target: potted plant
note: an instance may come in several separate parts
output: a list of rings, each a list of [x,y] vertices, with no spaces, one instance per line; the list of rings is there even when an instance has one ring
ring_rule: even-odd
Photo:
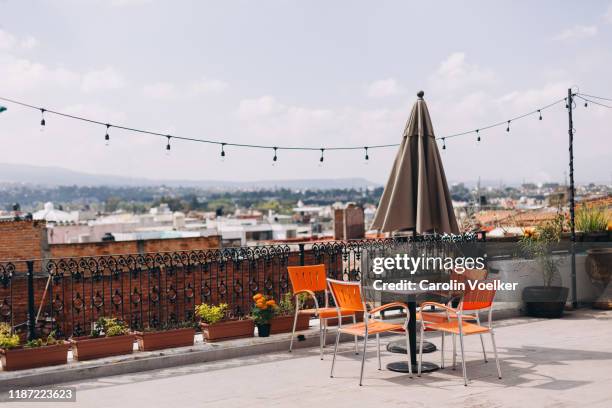
[[[271,325],[271,320],[275,315],[278,307],[275,301],[272,297],[258,293],[252,297],[255,303],[251,311],[251,315],[258,330],[259,337],[267,337],[270,335]]]
[[[73,355],[75,360],[81,361],[117,355],[128,354],[133,352],[134,335],[129,333],[129,329],[124,322],[115,318],[101,317],[92,325],[92,330],[90,336],[71,338],[70,341],[72,345]]]
[[[134,332],[138,345],[139,351],[147,351],[156,350],[168,348],[194,346],[195,329],[193,321],[184,321],[184,322],[164,324],[159,327],[148,327],[141,331]]]
[[[528,257],[536,259],[541,269],[543,280],[543,286],[529,286],[524,288],[522,295],[528,315],[539,317],[554,318],[561,317],[569,294],[568,288],[553,285],[553,280],[558,274],[559,265],[563,260],[554,257],[552,252],[554,245],[560,241],[563,230],[564,218],[560,213],[555,219],[545,222],[534,229],[526,229],[524,235],[519,242],[521,248]]]
[[[602,206],[591,206],[583,205],[576,210],[575,222],[576,230],[582,233],[580,237],[581,241],[594,242],[605,242],[609,240],[609,235],[608,226],[610,219],[607,209]]]
[[[231,318],[228,314],[228,305],[224,303],[216,305],[200,304],[195,307],[195,313],[200,319],[200,326],[205,340],[209,342],[250,337],[254,337],[254,323],[252,319],[246,318]]]
[[[2,366],[3,370],[8,371],[34,368],[39,367],[66,364],[69,346],[68,342],[57,340],[55,337],[55,332],[51,332],[46,339],[37,339],[29,341],[20,346],[20,339],[18,335],[12,333],[10,324],[4,323],[0,323],[0,351]]]
[[[293,294],[289,292],[282,296],[275,314],[271,321],[271,326],[270,333],[273,334],[292,332],[295,313],[295,306],[293,302]],[[309,326],[310,317],[308,314],[298,313],[296,328],[296,331],[300,331],[307,330]]]

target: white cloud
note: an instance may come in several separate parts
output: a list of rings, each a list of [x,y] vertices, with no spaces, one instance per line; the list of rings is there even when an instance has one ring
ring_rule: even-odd
[[[570,40],[574,40],[587,38],[595,36],[598,32],[598,28],[593,25],[587,26],[581,25],[577,25],[563,31],[557,35],[552,38],[555,40],[561,41]]]
[[[0,88],[7,92],[21,92],[36,89],[47,86],[56,86],[77,87],[79,82],[80,76],[76,73],[62,67],[53,68],[39,63],[9,55],[0,55]]]
[[[107,67],[100,70],[91,71],[83,75],[81,85],[81,89],[85,92],[91,92],[122,89],[125,85],[125,80],[121,74],[118,71],[111,67]]]
[[[228,87],[227,83],[221,80],[215,79],[203,78],[193,84],[193,90],[198,93],[216,93],[224,91]]]
[[[158,82],[156,83],[148,84],[143,87],[143,91],[146,96],[151,98],[158,99],[171,99],[177,97],[177,90],[175,85],[171,83],[167,82]]]
[[[38,40],[35,37],[31,36],[27,36],[20,41],[20,47],[26,49],[31,49],[37,47],[39,44]]]
[[[10,49],[14,47],[17,41],[15,37],[11,34],[7,32],[0,29],[0,49]]]
[[[12,34],[6,31],[0,29],[0,50],[11,50],[19,48],[26,49],[32,49],[38,45],[38,41],[34,36],[29,35],[23,38],[19,38]]]
[[[368,96],[378,98],[392,96],[401,93],[401,89],[398,83],[395,79],[391,78],[386,79],[374,81],[367,86],[367,92]]]
[[[277,102],[275,98],[271,96],[264,96],[254,99],[245,99],[240,102],[238,110],[238,117],[243,120],[250,120],[259,117],[272,115],[286,111],[286,107]]]
[[[610,4],[603,16],[605,21],[608,23],[612,23],[612,4]]]
[[[443,93],[449,93],[455,91],[462,91],[474,89],[482,89],[491,86],[497,82],[497,78],[493,71],[468,62],[466,54],[462,52],[454,52],[447,57],[439,66],[435,73],[429,79],[430,86],[436,91]]]

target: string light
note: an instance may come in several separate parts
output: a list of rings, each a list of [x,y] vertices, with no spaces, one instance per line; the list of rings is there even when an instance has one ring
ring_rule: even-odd
[[[326,147],[322,148],[302,146],[276,146],[252,144],[224,142],[217,140],[202,139],[189,137],[171,136],[156,132],[124,126],[107,123],[83,117],[47,109],[33,105],[0,96],[0,100],[20,105],[29,108],[41,111],[41,131],[45,128],[46,122],[45,115],[49,113],[67,118],[104,126],[106,126],[107,131],[105,137],[105,143],[109,143],[110,137],[108,131],[111,126],[115,128],[137,133],[141,133],[155,136],[168,138],[168,143],[165,150],[169,151],[169,138],[173,138],[186,141],[220,145],[221,147],[221,160],[224,161],[225,154],[224,147],[231,146],[247,148],[268,149],[274,149],[274,156],[277,160],[279,150],[287,150],[306,151],[321,150],[320,164],[324,162],[324,150],[351,150],[364,149],[365,153],[365,161],[369,163],[369,149],[375,149],[396,147],[401,144],[395,143],[366,146],[348,146]],[[568,102],[568,98],[564,97],[557,100],[536,110],[499,122],[480,127],[475,131],[477,136],[477,141],[481,142],[480,130],[486,130],[506,124],[506,131],[509,132],[510,122],[518,120],[537,113],[539,120],[542,120],[542,111],[560,103],[564,101],[567,109],[569,107]],[[475,130],[471,130],[437,137],[437,140],[442,139],[444,148],[446,139],[472,134]],[[584,97],[595,98],[605,100],[612,100],[606,98],[583,94],[576,93],[575,95],[580,98],[585,100],[585,107],[589,105]],[[589,103],[596,104],[601,103],[588,100]],[[278,161],[273,159],[274,162]]]
[[[167,137],[166,154],[169,155],[170,153],[171,147],[170,143],[171,137],[170,135],[165,136]]]
[[[321,153],[319,166],[320,168],[323,164],[324,160],[324,150],[326,149],[322,148],[320,149]]]
[[[272,148],[274,149],[273,165],[274,167],[277,161],[277,147]]]
[[[109,144],[110,138],[109,133],[109,129],[111,125],[110,124],[106,124],[105,144],[107,147]]]
[[[443,145],[442,148],[444,150],[446,150],[445,138],[442,138]]]
[[[584,106],[585,108],[588,107],[588,102],[585,101]]]
[[[45,118],[44,114],[46,110],[44,108],[40,108],[41,113],[41,117],[40,126],[41,126],[40,131],[43,131],[46,124]]]

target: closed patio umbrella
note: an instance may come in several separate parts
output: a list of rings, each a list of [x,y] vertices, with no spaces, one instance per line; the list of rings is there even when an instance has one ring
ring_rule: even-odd
[[[425,92],[421,91],[417,94],[418,98],[413,107],[405,128],[400,146],[371,227],[373,229],[385,232],[414,229],[419,233],[433,232],[440,233],[459,233],[458,227],[440,155],[435,139],[434,132],[427,106],[423,98]]]

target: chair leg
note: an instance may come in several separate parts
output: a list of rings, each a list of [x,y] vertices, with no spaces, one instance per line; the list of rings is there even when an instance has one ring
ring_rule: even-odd
[[[326,336],[328,327],[327,323],[327,319],[324,319],[323,326],[323,334],[322,347],[325,348],[326,346]],[[339,322],[338,328],[340,328],[340,324]]]
[[[444,369],[445,360],[444,355],[445,336],[445,334],[446,333],[442,332],[441,345],[441,364],[440,368],[443,369]]]
[[[378,333],[376,334],[377,346],[377,350],[378,366],[378,370],[382,370],[381,356],[380,343],[380,337]]]
[[[500,365],[499,361],[498,356],[494,335],[494,332],[491,330],[490,332],[493,346],[495,359],[497,368],[498,376],[499,379],[503,378],[502,377]]]
[[[487,363],[488,362],[485,349],[483,334],[479,334],[483,353],[485,363]],[[476,316],[477,324],[480,325],[480,320],[478,314]]]
[[[295,335],[296,328],[299,310],[299,306],[300,305],[296,304],[294,319],[292,331],[292,334],[290,342],[289,352],[292,352],[292,347]]]
[[[468,385],[468,381],[467,374],[465,357],[464,352],[464,342],[463,335],[459,335],[460,342],[461,356],[463,373],[464,381],[464,385],[466,386]]]
[[[413,378],[412,363],[412,354],[410,346],[409,335],[409,334],[406,330],[406,340],[407,356],[408,362],[407,360],[409,370],[409,374],[410,378]]]
[[[366,356],[367,343],[368,337],[368,333],[366,332],[364,336],[364,345],[362,359],[361,369],[359,385],[361,386],[362,384],[364,369],[365,362]]]
[[[452,335],[453,341],[453,364],[452,369],[455,370],[456,370],[456,355],[457,357],[456,350],[456,335],[454,334]]]
[[[330,378],[333,378],[334,369],[335,365],[336,356],[339,342],[340,332],[341,331],[337,331],[336,336],[334,351],[331,369]]]
[[[357,355],[359,354],[358,347],[358,336],[354,336],[355,348],[355,354]],[[353,324],[356,324],[356,316],[357,315],[353,314]]]
[[[420,333],[419,346],[419,357],[417,375],[419,377],[421,376],[422,364],[423,347],[424,335],[424,327],[425,326],[421,325]]]
[[[320,359],[323,360],[323,319],[321,318],[319,318],[319,327],[320,347]]]

